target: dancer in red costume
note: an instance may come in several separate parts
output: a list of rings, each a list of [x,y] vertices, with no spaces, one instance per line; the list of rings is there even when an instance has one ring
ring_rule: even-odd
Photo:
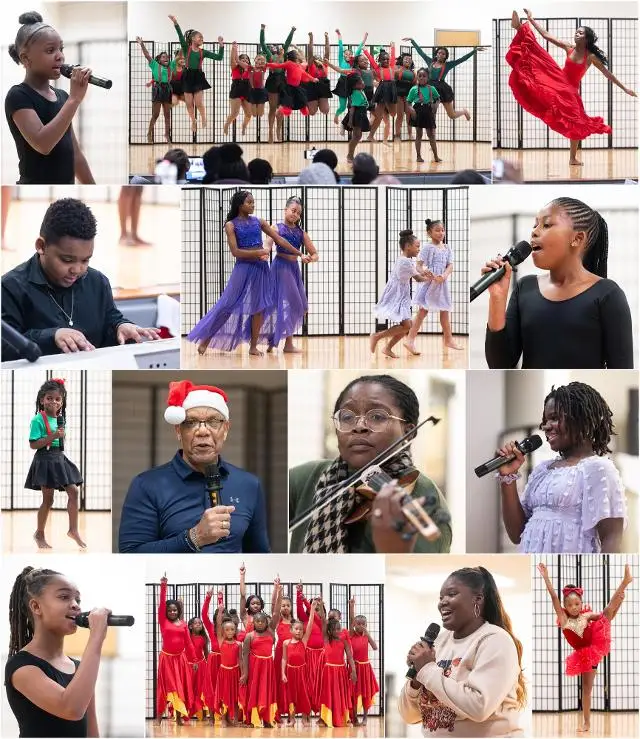
[[[305,71],[302,64],[298,61],[299,55],[297,51],[292,50],[287,53],[285,62],[281,63],[270,62],[266,64],[269,69],[284,69],[286,82],[282,87],[280,93],[280,106],[279,111],[286,117],[291,115],[292,110],[299,110],[303,116],[309,115],[308,101],[305,90],[301,86],[301,82],[319,83],[318,79],[312,76]]]
[[[240,705],[244,702],[240,695],[240,662],[242,643],[237,640],[237,631],[236,626],[232,619],[227,616],[223,620],[218,631],[218,636],[221,658],[215,694],[214,706],[215,714],[221,716],[223,725],[230,725],[235,726],[241,715]]]
[[[311,116],[315,115],[319,110],[323,115],[328,115],[329,111],[329,99],[333,97],[330,81],[328,77],[328,69],[326,63],[314,55],[314,44],[313,33],[309,32],[309,39],[307,55],[307,72],[318,79],[318,83],[305,83],[304,88],[307,96],[309,112]],[[324,38],[324,60],[330,56],[329,34],[325,31]]]
[[[210,653],[209,646],[209,638],[204,628],[202,620],[197,617],[192,617],[188,623],[188,628],[191,642],[194,650],[195,660],[193,664],[198,666],[192,671],[192,681],[193,703],[191,709],[191,716],[202,720],[205,710],[209,710],[209,703],[206,698],[207,670],[207,661]]]
[[[274,655],[274,664],[276,683],[276,695],[278,707],[276,721],[279,722],[282,715],[289,715],[289,704],[287,700],[285,686],[282,680],[282,672],[281,668],[284,642],[292,637],[292,599],[283,595],[283,589],[278,576],[274,582],[272,605],[272,614],[271,624],[277,637]]]
[[[367,724],[368,711],[373,706],[375,697],[379,692],[379,685],[375,674],[369,660],[369,646],[375,651],[379,648],[368,632],[366,616],[360,615],[355,615],[355,596],[349,600],[350,628],[350,642],[356,669],[356,680],[353,692],[353,725],[358,725],[358,714],[363,713],[363,724]]]
[[[274,632],[269,628],[269,619],[265,613],[261,612],[253,615],[253,624],[254,630],[248,633],[243,643],[242,652],[242,674],[240,680],[240,686],[246,685],[246,700],[244,708],[245,723],[250,724],[255,728],[273,728],[277,709],[275,675],[273,659]]]
[[[281,681],[285,692],[289,726],[295,725],[295,717],[297,713],[302,713],[302,724],[305,728],[310,726],[310,717],[311,707],[306,656],[308,643],[313,627],[314,622],[311,618],[307,620],[306,630],[300,620],[293,621],[291,625],[291,637],[284,641],[280,666],[276,661],[276,669],[281,673]],[[313,601],[312,606],[313,608],[317,601]]]
[[[323,624],[326,618],[326,612],[321,598],[314,599],[313,606],[304,598],[302,581],[296,587],[296,611],[298,619],[302,621],[306,631],[307,622],[311,619],[313,623],[311,635],[307,644],[306,660],[308,665],[307,671],[312,711],[320,714],[320,695],[322,671],[325,659],[324,650]]]
[[[250,99],[251,86],[250,82],[251,64],[249,56],[245,54],[238,54],[238,43],[234,41],[231,48],[230,65],[232,82],[229,93],[229,112],[223,128],[223,135],[228,135],[230,126],[237,118],[242,107],[244,115],[241,133],[245,133],[252,116],[252,111]]]
[[[193,664],[193,670],[197,669],[194,653],[186,623],[182,620],[183,612],[182,603],[178,600],[167,600],[167,579],[165,575],[161,580],[158,618],[162,639],[162,645],[158,660],[157,699],[156,711],[157,717],[161,718],[168,704],[169,714],[175,716],[179,725],[188,719],[193,701],[193,695],[189,663]]]
[[[577,158],[578,143],[591,135],[611,133],[611,129],[601,117],[591,117],[586,114],[579,90],[579,85],[589,66],[593,65],[609,80],[631,96],[637,97],[635,92],[627,88],[606,68],[607,60],[605,55],[596,45],[597,37],[591,28],[583,25],[576,30],[573,43],[564,42],[553,37],[535,21],[530,11],[525,9],[529,23],[521,23],[517,11],[512,12],[512,27],[517,30],[505,59],[512,68],[509,84],[516,100],[525,110],[541,120],[553,130],[570,139],[570,165],[583,165]],[[545,40],[565,50],[567,56],[563,70],[537,41],[531,26],[537,30]]]
[[[574,650],[566,659],[565,673],[570,676],[582,675],[582,707],[583,721],[577,732],[588,732],[590,728],[590,715],[592,690],[598,663],[609,653],[611,645],[611,622],[622,604],[625,590],[633,580],[629,565],[626,565],[623,579],[608,604],[601,613],[595,613],[582,601],[583,590],[571,584],[562,589],[563,599],[562,605],[553,587],[545,564],[539,563],[538,569],[544,580],[557,616],[557,624],[562,629],[564,637]]]
[[[250,595],[247,599],[246,592],[246,586],[245,582],[246,572],[244,561],[240,568],[240,613],[245,632],[248,633],[254,630],[253,621],[254,614],[264,612],[264,601],[259,595]]]
[[[322,675],[320,698],[320,723],[330,728],[346,726],[350,721],[352,707],[353,689],[356,683],[357,675],[349,640],[342,635],[340,622],[336,619],[331,618],[326,621],[324,632],[325,640],[324,644],[325,658]],[[348,670],[345,662],[345,656],[348,664]]]
[[[214,724],[217,713],[214,709],[216,689],[218,680],[221,657],[219,642],[219,634],[224,607],[223,602],[223,595],[220,590],[217,595],[217,606],[214,626],[209,616],[209,609],[214,589],[210,588],[206,594],[202,609],[202,621],[210,642],[210,648],[205,667],[206,676],[203,682],[205,699],[205,703],[209,711],[211,724]]]
[[[374,141],[374,137],[386,111],[391,118],[395,117],[398,96],[397,91],[397,84],[395,78],[395,66],[396,62],[395,51],[395,46],[392,41],[390,45],[390,54],[383,50],[379,53],[377,63],[370,54],[366,54],[379,82],[371,102],[375,105],[373,112],[373,118],[367,142]]]

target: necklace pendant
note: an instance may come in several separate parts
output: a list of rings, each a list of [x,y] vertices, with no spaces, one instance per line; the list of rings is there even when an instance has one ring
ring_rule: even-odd
[[[71,328],[74,324],[72,319],[70,319],[68,324]]]

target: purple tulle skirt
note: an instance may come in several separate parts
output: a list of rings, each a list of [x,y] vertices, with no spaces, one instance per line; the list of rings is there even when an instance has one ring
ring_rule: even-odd
[[[208,313],[201,319],[187,336],[189,341],[198,342],[210,339],[209,346],[226,351],[232,351],[241,343],[250,341],[252,316],[263,312],[264,319],[260,333],[260,342],[265,344],[274,333],[275,319],[275,297],[268,262],[238,260],[235,265],[221,297]]]
[[[297,262],[275,257],[271,266],[271,273],[277,310],[276,314],[274,335],[271,340],[272,345],[277,346],[281,340],[296,333],[302,324],[304,316],[308,308],[308,304],[299,266]]]

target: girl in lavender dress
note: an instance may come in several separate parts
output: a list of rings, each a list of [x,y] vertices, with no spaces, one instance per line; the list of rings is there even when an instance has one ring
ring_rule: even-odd
[[[370,346],[371,354],[375,353],[377,343],[384,338],[389,339],[383,350],[383,354],[391,358],[399,358],[392,350],[394,345],[409,333],[411,322],[411,305],[410,280],[414,278],[418,282],[425,282],[429,279],[416,264],[415,258],[420,250],[420,243],[412,230],[402,230],[400,234],[400,247],[402,254],[395,263],[380,300],[374,309],[374,314],[377,319],[383,321],[389,321],[399,324],[370,335]]]
[[[449,315],[452,309],[452,304],[448,281],[453,271],[452,249],[444,243],[445,231],[442,221],[426,219],[425,224],[431,242],[422,247],[418,259],[418,267],[422,267],[428,276],[428,281],[419,286],[414,295],[413,304],[418,307],[418,311],[412,323],[407,339],[404,343],[405,348],[413,355],[421,354],[415,347],[415,340],[429,309],[440,311],[440,321],[443,331],[443,337],[444,347],[458,350],[463,349],[453,339]]]
[[[544,461],[535,467],[528,480],[522,501],[519,497],[515,481],[521,476],[517,471],[525,463],[525,458],[513,441],[497,451],[502,456],[516,456],[513,460],[500,467],[497,476],[501,484],[503,520],[509,537],[525,553],[619,553],[621,549],[621,536],[626,523],[625,491],[618,472],[610,459],[605,456],[610,450],[608,446],[613,432],[612,411],[599,393],[593,388],[581,382],[573,382],[553,389],[545,399],[541,428],[545,433],[549,447],[559,455],[554,459]]]
[[[276,246],[276,256],[271,265],[271,274],[274,286],[276,310],[274,335],[270,340],[269,352],[284,338],[285,342],[283,351],[289,353],[300,353],[293,343],[293,336],[300,327],[307,310],[307,298],[296,256],[287,249]],[[280,236],[301,252],[303,248],[307,253],[300,258],[303,263],[317,262],[319,258],[317,251],[308,234],[299,227],[302,211],[302,203],[300,198],[294,196],[285,201],[284,222],[277,224],[277,230]],[[270,238],[268,242],[269,249],[274,244]]]
[[[225,231],[231,252],[237,261],[228,282],[220,298],[213,307],[196,325],[187,337],[190,341],[198,342],[198,353],[203,355],[210,345],[225,351],[231,351],[243,342],[250,342],[249,354],[259,356],[263,354],[257,347],[259,342],[267,342],[273,333],[275,322],[275,296],[268,262],[271,246],[262,247],[262,232],[266,234],[279,246],[299,257],[303,255],[276,232],[265,220],[252,216],[254,209],[254,199],[250,191],[242,190],[233,195],[225,226]]]

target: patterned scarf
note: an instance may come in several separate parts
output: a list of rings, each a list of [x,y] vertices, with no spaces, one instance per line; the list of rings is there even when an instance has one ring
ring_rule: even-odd
[[[331,464],[320,476],[314,492],[313,506],[318,508],[310,520],[305,536],[303,553],[348,553],[347,539],[348,531],[344,521],[352,511],[355,505],[360,503],[365,499],[351,486],[329,504],[322,506],[322,502],[332,493],[327,490],[338,486],[350,476],[347,463],[339,456]],[[380,466],[392,479],[397,479],[405,474],[408,468],[414,467],[409,451],[403,451]]]

